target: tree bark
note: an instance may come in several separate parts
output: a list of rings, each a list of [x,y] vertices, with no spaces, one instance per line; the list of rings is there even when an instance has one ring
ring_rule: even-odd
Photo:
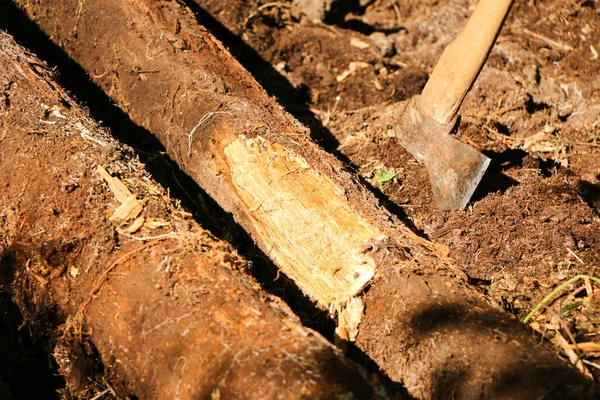
[[[8,35],[0,31],[0,272],[0,288],[8,286],[23,313],[27,327],[39,337],[45,337],[65,378],[69,394],[87,399],[95,396],[88,378],[97,373],[96,348],[108,377],[120,396],[153,399],[240,398],[321,398],[366,398],[386,396],[380,384],[370,382],[360,370],[317,333],[303,327],[282,302],[266,296],[243,270],[248,264],[227,245],[203,230],[153,181],[130,149],[119,144],[59,87],[45,64],[18,46]]]
[[[413,395],[422,398],[583,398],[593,395],[594,385],[555,357],[509,314],[491,307],[447,257],[444,248],[421,238],[380,207],[374,197],[334,158],[309,141],[308,132],[279,107],[208,32],[198,25],[190,11],[173,1],[124,3],[115,0],[79,2],[75,0],[39,2],[18,0],[24,11],[92,77],[135,122],[153,132],[163,143],[172,158],[248,231],[265,253],[323,308],[337,309],[343,325],[339,327],[340,336],[352,339],[396,381],[404,383]]]

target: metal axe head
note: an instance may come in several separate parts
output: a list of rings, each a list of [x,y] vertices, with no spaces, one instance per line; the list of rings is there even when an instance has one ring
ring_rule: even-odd
[[[423,165],[427,168],[435,201],[439,210],[463,209],[469,201],[490,163],[490,159],[469,145],[460,141],[450,134],[456,124],[456,117],[449,125],[441,125],[423,113],[419,106],[418,95],[407,101],[406,106],[395,129],[395,135],[406,149]]]

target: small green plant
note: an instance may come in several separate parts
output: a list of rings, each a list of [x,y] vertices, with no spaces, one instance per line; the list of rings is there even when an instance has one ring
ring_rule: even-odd
[[[597,283],[600,283],[600,278],[584,275],[577,275],[560,285],[544,298],[541,302],[537,304],[535,308],[524,318],[523,323],[528,323],[535,314],[544,306],[548,303],[559,293],[565,288],[571,284],[579,280],[584,279],[588,279]]]
[[[382,168],[378,170],[377,175],[377,181],[379,185],[380,189],[381,188],[383,184],[390,181],[394,178],[396,174],[395,173],[387,172]]]
[[[578,308],[583,305],[583,302],[574,302],[569,304],[568,304],[563,307],[562,306],[561,312],[562,316],[566,316],[570,314],[571,312],[572,311]]]

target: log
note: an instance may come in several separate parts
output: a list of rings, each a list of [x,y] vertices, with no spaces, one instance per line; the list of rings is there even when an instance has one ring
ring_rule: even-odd
[[[227,245],[200,228],[152,179],[130,149],[118,143],[80,108],[56,82],[48,66],[16,44],[11,37],[0,31],[0,262],[0,288],[8,287],[24,316],[25,325],[39,337],[45,337],[67,383],[67,395],[83,398],[97,397],[89,378],[95,376],[98,355],[111,385],[105,387],[105,394],[114,389],[119,396],[153,399],[238,398],[242,399],[359,398],[386,397],[385,389],[345,358],[319,334],[302,326],[285,304],[264,294],[243,270],[248,264]]]
[[[73,0],[39,2],[17,0],[24,12],[89,73],[93,80],[136,122],[154,133],[182,168],[246,229],[262,250],[311,297],[322,307],[337,310],[339,321],[338,334],[343,338],[356,339],[356,345],[394,380],[402,383],[417,398],[593,398],[596,387],[563,362],[557,359],[510,315],[489,305],[447,256],[447,249],[420,238],[380,206],[375,199],[341,163],[309,141],[308,132],[287,114],[195,19],[188,9],[173,1],[124,3],[115,0],[78,2]]]

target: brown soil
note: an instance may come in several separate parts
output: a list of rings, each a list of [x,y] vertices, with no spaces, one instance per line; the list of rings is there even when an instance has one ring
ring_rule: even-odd
[[[220,37],[233,53],[288,110],[312,128],[312,135],[350,164],[394,212],[420,234],[449,247],[450,254],[492,301],[522,317],[552,288],[577,273],[599,275],[600,249],[598,208],[600,184],[600,160],[598,156],[599,72],[598,62],[589,62],[600,30],[595,3],[558,1],[517,3],[487,66],[463,106],[459,137],[491,155],[495,162],[467,211],[440,213],[433,208],[426,172],[397,144],[381,136],[387,121],[393,121],[383,104],[403,100],[420,91],[442,48],[456,35],[469,13],[470,1],[392,2],[378,1],[334,26],[310,23],[298,9],[277,4],[259,9],[260,2],[214,1],[188,2],[213,33],[223,32]],[[399,296],[395,288],[409,286],[401,275],[382,273],[380,279],[386,283],[373,285],[366,298],[370,317],[364,321],[359,342],[379,364],[414,344],[398,342],[394,328],[412,326],[415,332],[434,343],[438,335],[457,335],[462,343],[475,343],[476,335],[460,330],[461,324],[480,324],[491,330],[499,327],[458,308],[449,295],[436,311],[419,314],[419,301],[398,304],[390,300]],[[596,323],[598,294],[584,291],[555,303],[560,311],[547,310],[533,325],[547,337],[575,335],[580,342],[593,341],[600,330]],[[448,385],[478,372],[469,367],[486,360],[463,359],[450,369],[443,361],[459,355],[440,352],[439,359],[424,365],[435,368],[431,382],[410,381],[398,371],[387,371],[418,394],[420,385],[435,386],[432,397],[468,396],[472,388]],[[506,360],[499,381],[508,387],[517,379],[532,384],[549,376],[514,364],[510,351],[488,355]],[[580,300],[582,305],[563,316],[560,308]],[[388,183],[377,179],[380,170],[396,174]],[[426,296],[426,289],[413,287],[413,297]],[[246,45],[222,29],[218,21],[244,40]],[[383,315],[390,329],[381,331],[382,322],[374,316]],[[502,387],[492,387],[487,392],[502,395]],[[581,355],[597,363],[593,353]],[[443,277],[431,284],[445,285]],[[593,366],[587,366],[594,375],[598,373]]]

